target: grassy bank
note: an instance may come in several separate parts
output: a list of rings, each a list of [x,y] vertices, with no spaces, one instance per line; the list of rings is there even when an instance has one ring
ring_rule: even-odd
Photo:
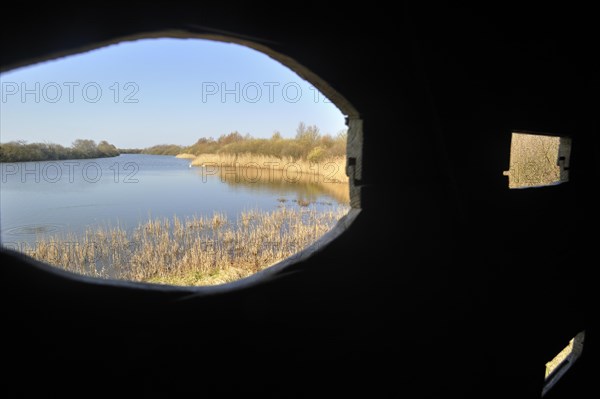
[[[187,153],[181,153],[176,155],[176,158],[185,159],[192,159],[196,158],[196,155]]]
[[[73,235],[55,236],[38,241],[36,245],[21,249],[28,255],[66,270],[90,276],[136,281],[181,285],[208,285],[224,283],[245,277],[294,254],[313,242],[333,227],[348,210],[346,206],[332,206],[330,211],[318,211],[313,208],[282,207],[272,212],[256,211],[243,212],[236,220],[229,220],[224,214],[216,213],[209,217],[158,219],[149,220],[130,232],[119,227],[88,230],[83,236],[77,237]]]
[[[234,167],[242,169],[255,169],[255,171],[248,171],[244,174],[248,176],[247,180],[272,176],[272,171],[278,171],[283,172],[284,179],[290,182],[296,182],[303,178],[312,176],[315,177],[315,182],[328,183],[348,183],[348,178],[345,172],[345,157],[335,157],[322,160],[318,162],[312,162],[302,159],[294,159],[291,157],[280,157],[247,153],[239,154],[218,153],[220,154],[203,154],[195,158],[192,162],[192,166],[203,166],[206,168],[221,168]]]

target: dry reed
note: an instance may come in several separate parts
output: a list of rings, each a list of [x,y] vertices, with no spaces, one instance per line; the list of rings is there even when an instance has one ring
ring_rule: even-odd
[[[196,157],[197,156],[192,154],[186,153],[181,153],[176,155],[176,158],[185,159],[195,159]]]
[[[254,210],[244,212],[234,221],[230,221],[225,214],[215,213],[211,216],[198,216],[182,219],[175,217],[168,219],[151,219],[129,232],[119,227],[89,229],[80,238],[71,234],[41,239],[33,246],[21,249],[32,257],[69,271],[95,277],[188,286],[219,284],[243,278],[296,253],[312,243],[330,229],[349,209],[345,206],[334,206],[328,211],[319,211],[313,207],[300,209],[283,207],[271,212]]]
[[[312,163],[306,160],[287,157],[278,158],[274,156],[251,154],[234,154],[222,153],[220,154],[203,154],[195,158],[192,162],[192,166],[200,166],[217,168],[230,167],[255,169],[269,171],[283,171],[287,180],[292,181],[299,179],[303,176],[316,176],[321,183],[348,183],[348,177],[345,170],[346,162],[344,157],[336,157],[316,163]]]

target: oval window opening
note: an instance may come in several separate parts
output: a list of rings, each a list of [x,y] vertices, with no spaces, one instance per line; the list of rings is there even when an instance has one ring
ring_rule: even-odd
[[[249,276],[306,248],[329,230],[349,211],[349,191],[345,165],[347,132],[343,115],[322,93],[291,70],[260,52],[241,45],[206,40],[162,38],[120,43],[88,52],[0,74],[2,110],[0,148],[1,184],[1,245],[68,271],[93,277],[186,286],[226,283]]]

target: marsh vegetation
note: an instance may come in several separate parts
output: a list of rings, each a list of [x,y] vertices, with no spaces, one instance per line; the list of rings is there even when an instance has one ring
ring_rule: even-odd
[[[88,229],[83,235],[55,235],[39,240],[34,245],[22,247],[22,251],[32,257],[71,272],[96,277],[187,286],[225,283],[248,276],[300,251],[326,233],[349,209],[345,206],[337,205],[326,211],[318,211],[314,208],[282,206],[271,212],[256,210],[242,212],[235,220],[231,220],[223,213],[215,213],[210,216],[196,216],[183,219],[176,217],[150,220],[138,225],[131,233],[122,227],[106,228],[100,227]]]

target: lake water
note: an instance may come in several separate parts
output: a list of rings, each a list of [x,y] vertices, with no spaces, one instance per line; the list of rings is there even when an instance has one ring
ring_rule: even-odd
[[[336,204],[347,202],[347,185],[323,183],[305,179],[287,178],[266,170],[243,174],[227,168],[221,170],[189,166],[191,161],[168,156],[125,154],[114,158],[1,164],[0,199],[0,242],[7,247],[35,243],[36,239],[49,235],[70,233],[81,234],[85,229],[99,226],[112,227],[120,226],[129,231],[150,218],[190,217],[196,215],[212,215],[215,211],[224,213],[234,221],[242,211],[254,209],[269,211],[281,206],[297,206],[309,204],[319,210],[327,210]]]

